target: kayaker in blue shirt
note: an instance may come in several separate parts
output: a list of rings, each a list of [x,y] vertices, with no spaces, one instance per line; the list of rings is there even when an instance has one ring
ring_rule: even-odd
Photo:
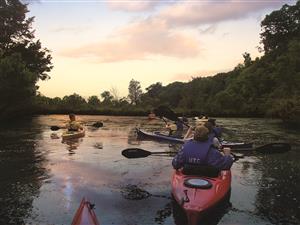
[[[222,130],[221,127],[216,126],[216,119],[214,119],[210,118],[209,120],[208,118],[208,122],[210,122],[213,126],[212,130],[217,138],[220,139],[222,134]]]
[[[221,143],[213,129],[214,129],[214,128],[213,124],[209,121],[207,122],[205,122],[204,125],[209,131],[209,139],[212,143],[215,148],[220,149],[222,147]]]
[[[230,169],[233,163],[233,159],[230,154],[230,148],[224,149],[224,153],[222,153],[217,149],[213,146],[211,140],[209,140],[209,130],[204,126],[196,126],[195,132],[193,140],[188,141],[184,144],[182,148],[174,158],[172,162],[174,169],[179,169],[183,167],[187,164],[212,166],[220,170],[226,170]]]

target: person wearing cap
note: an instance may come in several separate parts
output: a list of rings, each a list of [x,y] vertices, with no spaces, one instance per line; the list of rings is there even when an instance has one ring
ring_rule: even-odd
[[[220,170],[226,170],[230,169],[233,163],[233,159],[230,153],[230,148],[226,148],[223,150],[223,154],[216,148],[213,146],[211,141],[209,138],[209,131],[206,127],[201,125],[196,127],[194,137],[192,140],[188,141],[184,144],[182,148],[177,154],[172,161],[173,169],[179,169],[183,167],[187,164],[212,166]]]

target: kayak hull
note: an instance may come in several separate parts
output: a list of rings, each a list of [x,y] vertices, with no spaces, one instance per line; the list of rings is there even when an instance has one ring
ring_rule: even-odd
[[[136,129],[136,131],[138,138],[145,139],[153,140],[158,141],[162,141],[180,144],[184,144],[185,142],[185,140],[183,139],[170,136],[166,135],[156,132],[152,133],[140,130],[141,129]],[[223,141],[221,143],[223,147],[229,147],[233,150],[238,151],[249,151],[253,150],[253,143],[233,142],[229,142]]]
[[[83,198],[77,211],[74,217],[71,225],[100,225],[100,223],[98,221],[95,213],[91,206],[90,202]]]
[[[211,178],[207,177],[203,177],[194,175],[184,175],[180,169],[174,172],[172,179],[172,194],[175,200],[185,213],[188,221],[188,225],[197,225],[205,215],[205,214],[216,206],[226,198],[230,192],[231,186],[231,174],[230,170],[225,171],[221,171],[218,177]],[[210,182],[213,185],[207,189],[202,189],[190,187],[186,186],[185,181],[193,178],[201,178]]]
[[[75,132],[71,131],[73,132],[68,131],[63,133],[62,135],[62,139],[65,140],[69,140],[74,139],[81,138],[85,136],[85,130],[80,131]]]

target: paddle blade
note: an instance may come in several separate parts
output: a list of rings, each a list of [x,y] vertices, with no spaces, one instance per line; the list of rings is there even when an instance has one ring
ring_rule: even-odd
[[[58,126],[52,126],[49,128],[53,131],[56,131],[60,129],[60,127]]]
[[[286,143],[271,143],[269,144],[268,144],[255,148],[255,151],[262,153],[281,153],[286,152],[291,150],[291,148],[290,144]]]
[[[178,117],[176,115],[169,107],[165,106],[161,105],[163,106],[160,106],[154,109],[154,113],[158,116],[161,117],[165,117],[169,119],[170,120],[177,121],[178,119]]]
[[[103,123],[101,122],[96,122],[92,124],[93,127],[98,128],[103,127]]]
[[[152,154],[151,153],[151,152],[141,149],[137,148],[129,148],[127,149],[126,149],[122,151],[122,155],[127,158],[144,158]]]

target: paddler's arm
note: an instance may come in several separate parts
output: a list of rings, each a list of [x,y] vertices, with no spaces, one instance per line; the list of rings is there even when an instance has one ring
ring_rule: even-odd
[[[191,133],[192,135],[193,128],[194,127],[190,126],[187,132],[184,137],[184,141],[186,141],[189,137],[190,139]]]
[[[234,161],[230,154],[230,149],[224,151],[224,156],[221,152],[214,148],[211,148],[209,152],[208,153],[209,155],[207,156],[208,160],[208,164],[217,168],[220,170],[229,170],[231,167]]]
[[[172,164],[173,168],[177,170],[178,169],[182,168],[184,165],[184,153],[182,148],[176,155],[173,159],[172,162]]]

